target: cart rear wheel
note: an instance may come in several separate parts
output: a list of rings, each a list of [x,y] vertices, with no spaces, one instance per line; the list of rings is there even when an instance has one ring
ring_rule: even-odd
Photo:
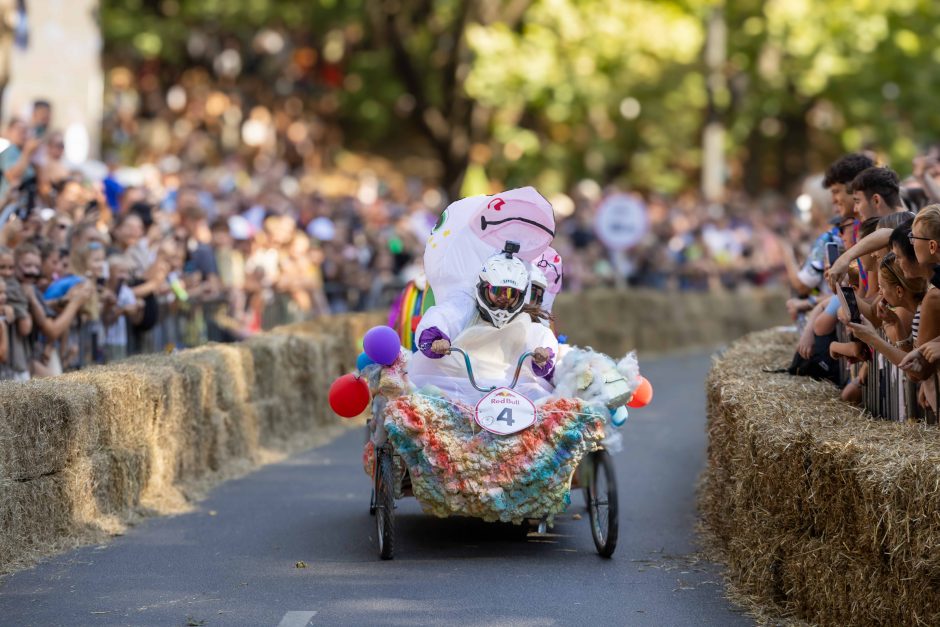
[[[384,560],[391,560],[394,555],[394,487],[393,464],[392,455],[386,450],[380,449],[375,452],[378,456],[375,483],[375,516],[377,532],[378,550],[380,558]]]
[[[619,530],[617,489],[615,472],[612,460],[607,451],[601,450],[590,454],[588,480],[586,488],[591,531],[598,554],[607,558],[612,556],[616,548]]]

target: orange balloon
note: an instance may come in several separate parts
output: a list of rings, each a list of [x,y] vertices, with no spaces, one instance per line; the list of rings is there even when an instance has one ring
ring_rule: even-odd
[[[628,407],[635,408],[640,408],[644,407],[650,403],[653,397],[653,389],[649,380],[642,376],[639,376],[640,383],[634,393],[633,397],[627,404]]]

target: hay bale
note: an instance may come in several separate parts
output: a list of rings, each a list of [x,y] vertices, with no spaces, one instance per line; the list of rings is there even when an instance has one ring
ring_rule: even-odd
[[[230,458],[251,458],[257,449],[259,436],[256,416],[250,407],[251,392],[256,376],[251,351],[242,346],[214,344],[181,353],[178,358],[184,362],[197,366],[211,373],[209,385],[215,390],[214,398],[206,398],[208,416],[214,435],[213,461],[209,465],[217,470]]]
[[[143,447],[136,449],[106,449],[91,456],[94,480],[94,494],[99,511],[106,515],[128,516],[128,512],[134,511],[139,506],[143,489],[150,477],[151,461],[149,448]]]
[[[70,501],[67,482],[60,473],[38,477],[28,481],[19,481],[8,479],[0,479],[0,530],[0,573],[7,572],[13,568],[27,564],[42,552],[40,548],[56,539],[73,535]]]
[[[715,361],[707,381],[709,450],[699,501],[707,538],[727,565],[733,584],[747,599],[775,607],[778,613],[824,624],[940,624],[940,596],[935,593],[940,577],[940,442],[936,429],[873,420],[838,400],[838,389],[828,384],[761,371],[762,366],[780,367],[789,361],[795,341],[794,335],[762,331],[745,337]]]
[[[99,397],[94,387],[72,381],[55,381],[47,379],[20,383],[5,382],[0,385],[0,476],[15,481],[24,482],[63,471],[70,461],[93,449],[99,438],[99,426],[94,419]]]

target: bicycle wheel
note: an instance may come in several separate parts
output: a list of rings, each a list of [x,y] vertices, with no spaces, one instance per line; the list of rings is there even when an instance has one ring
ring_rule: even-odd
[[[380,449],[376,451],[378,459],[375,483],[375,512],[379,558],[385,560],[392,560],[394,553],[394,484],[392,455],[386,449]]]
[[[589,462],[590,479],[587,488],[588,508],[592,534],[598,554],[606,558],[611,557],[615,551],[619,532],[618,509],[618,502],[615,471],[611,457],[606,451],[600,450],[591,454]]]

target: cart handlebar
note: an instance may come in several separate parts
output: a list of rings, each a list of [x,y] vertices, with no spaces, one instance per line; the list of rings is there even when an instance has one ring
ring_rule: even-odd
[[[463,350],[459,348],[451,346],[448,353],[457,352],[463,356],[469,380],[472,386],[480,392],[487,393],[497,389],[498,386],[492,386],[488,388],[482,387],[478,385],[475,379],[469,354]],[[508,389],[514,389],[518,382],[525,359],[532,356],[533,352],[526,352],[519,357],[515,370],[514,376]],[[431,343],[427,343],[420,346],[422,350],[430,347]]]

